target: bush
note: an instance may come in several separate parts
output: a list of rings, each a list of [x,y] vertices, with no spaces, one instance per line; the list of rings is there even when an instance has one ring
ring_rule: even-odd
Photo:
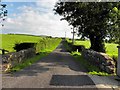
[[[13,47],[17,52],[21,50],[30,48],[34,48],[35,44],[36,43],[21,43],[19,44],[18,42],[17,45],[16,43],[14,47]]]
[[[36,53],[38,53],[44,51],[49,51],[47,50],[51,51],[55,49],[56,45],[58,45],[60,43],[61,39],[55,38],[44,38],[40,40],[36,45]]]
[[[35,48],[36,50],[36,54],[39,54],[39,52],[51,51],[55,49],[58,44],[60,43],[61,39],[57,38],[46,37],[44,38],[38,39],[40,40],[36,43],[31,42],[27,43],[19,43],[15,44],[14,49],[17,51],[24,50],[22,49]]]

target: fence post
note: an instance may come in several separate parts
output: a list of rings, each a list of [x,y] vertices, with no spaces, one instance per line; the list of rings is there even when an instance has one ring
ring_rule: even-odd
[[[120,78],[120,46],[118,46],[118,54],[117,67],[117,74]]]
[[[3,48],[2,53],[3,56],[5,54],[5,50]]]

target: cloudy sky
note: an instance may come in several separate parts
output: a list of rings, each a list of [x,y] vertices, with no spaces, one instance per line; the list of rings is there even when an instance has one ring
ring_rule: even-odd
[[[34,2],[31,0],[31,2],[29,1],[24,0],[24,2],[20,0],[14,1],[16,0],[3,0],[2,3],[6,3],[7,5],[8,14],[7,19],[4,23],[5,25],[2,29],[2,33],[17,33],[39,35],[47,35],[57,37],[64,37],[66,32],[67,37],[68,37],[72,38],[71,29],[71,25],[70,27],[66,21],[60,21],[60,17],[61,18],[59,15],[55,15],[53,10],[54,6],[57,1],[58,0],[34,0]],[[15,2],[10,2],[13,1]]]

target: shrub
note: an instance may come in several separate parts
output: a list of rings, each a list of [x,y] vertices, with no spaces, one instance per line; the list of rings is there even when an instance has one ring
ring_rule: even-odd
[[[16,43],[14,47],[13,47],[17,52],[21,50],[30,48],[34,48],[35,44],[36,43],[17,43],[17,45]]]
[[[51,51],[55,49],[56,45],[58,45],[60,43],[61,39],[55,38],[44,38],[40,40],[36,45],[36,53],[38,53],[42,51],[47,51],[47,50]]]

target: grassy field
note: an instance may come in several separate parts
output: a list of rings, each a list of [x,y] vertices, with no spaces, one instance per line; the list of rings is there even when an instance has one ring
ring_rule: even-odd
[[[12,48],[16,45],[14,44],[23,43],[27,43],[25,42],[29,43],[27,42],[33,43],[37,43],[35,47],[36,47],[36,53],[40,53],[34,57],[24,60],[24,62],[20,63],[14,67],[11,68],[10,72],[13,71],[18,71],[34,63],[47,55],[51,52],[58,46],[61,41],[61,39],[59,38],[51,38],[45,37],[47,38],[43,37],[35,36],[26,35],[22,35],[6,34],[1,34],[2,38],[2,48],[9,51],[10,52],[15,52],[14,48]]]
[[[39,52],[47,52],[45,51],[49,52],[53,51],[56,47],[56,45],[57,47],[61,40],[62,39],[57,38],[43,38],[37,43],[36,47],[36,51]]]
[[[23,35],[9,34],[1,34],[2,38],[2,48],[9,51],[10,52],[15,52],[14,48],[12,48],[16,45],[14,44],[22,43],[26,42],[26,43],[30,42],[31,43],[38,43],[40,47],[41,45],[42,47],[40,48],[45,49],[41,51],[52,51],[61,40],[57,38],[56,39],[54,38],[48,39],[50,38],[45,38],[38,36]],[[41,42],[43,42],[47,44],[46,47],[43,47],[41,44]]]
[[[117,49],[118,44],[110,43],[105,43],[106,52],[109,56],[114,57],[112,56],[118,57],[118,47]],[[87,48],[90,48],[90,42],[88,41],[82,41],[76,40],[75,43],[75,45],[83,45]],[[70,40],[67,41],[72,42]]]
[[[43,38],[34,36],[21,35],[17,35],[11,34],[13,35],[7,34],[3,34],[1,35],[2,37],[2,48],[8,50],[9,52],[13,52],[16,51],[12,48],[16,45],[15,44],[19,43],[28,42],[38,43],[37,42],[41,39]]]

